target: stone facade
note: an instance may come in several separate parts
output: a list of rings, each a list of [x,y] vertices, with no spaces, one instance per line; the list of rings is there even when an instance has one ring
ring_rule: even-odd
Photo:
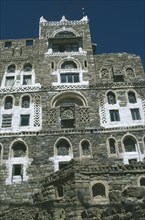
[[[0,78],[1,82],[0,93],[1,106],[0,127],[0,219],[4,220],[15,219],[33,220],[44,219],[64,220],[99,219],[109,220],[114,219],[138,219],[143,220],[145,216],[145,165],[144,161],[145,155],[145,76],[140,57],[133,54],[123,53],[95,55],[96,46],[92,43],[87,15],[78,21],[69,21],[64,17],[59,21],[47,21],[41,16],[39,27],[39,39],[0,40]]]

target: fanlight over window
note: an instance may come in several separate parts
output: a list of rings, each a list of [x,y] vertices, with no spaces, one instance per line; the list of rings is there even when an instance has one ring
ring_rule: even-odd
[[[12,65],[9,65],[7,69],[7,73],[15,73],[15,70],[16,68],[14,64],[10,64]]]
[[[77,67],[76,63],[72,61],[66,61],[61,65],[61,69],[76,69]]]
[[[11,156],[14,157],[22,157],[26,156],[26,152],[27,150],[25,144],[21,142],[18,142],[14,143],[14,144],[11,149],[12,151],[12,152]]]
[[[55,35],[55,38],[61,38],[70,37],[68,38],[72,37],[75,37],[75,34],[73,32],[67,31],[62,31],[58,33]]]
[[[31,72],[32,70],[32,66],[29,62],[28,64],[25,64],[23,68],[23,71],[26,72]]]
[[[68,141],[64,139],[63,139],[59,141],[56,146],[57,151],[57,155],[61,156],[65,156],[69,155],[70,147],[70,145]]]
[[[125,138],[124,142],[123,140],[125,151],[128,152],[135,152],[136,151],[136,147],[137,143],[136,143],[135,139],[132,138],[132,137],[129,137]]]

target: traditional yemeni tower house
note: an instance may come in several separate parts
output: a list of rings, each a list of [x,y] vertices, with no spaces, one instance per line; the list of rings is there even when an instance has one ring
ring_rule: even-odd
[[[145,215],[145,164],[144,160],[145,156],[145,76],[142,64],[139,56],[126,53],[116,53],[96,55],[96,45],[91,40],[88,18],[84,16],[81,20],[69,21],[63,16],[60,21],[48,21],[41,17],[39,28],[39,39],[0,40],[0,77],[1,81],[0,96],[1,101],[0,110],[0,220],[15,220],[19,219],[34,220],[49,219],[56,220],[107,219],[144,219]]]

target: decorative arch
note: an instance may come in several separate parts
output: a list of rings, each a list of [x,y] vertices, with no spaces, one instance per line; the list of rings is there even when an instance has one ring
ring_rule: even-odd
[[[81,141],[79,145],[80,145],[80,156],[83,157],[90,157],[92,155],[91,148],[91,144],[89,140],[85,139],[81,140]]]
[[[107,144],[108,156],[115,155],[117,155],[118,150],[117,149],[117,142],[115,138],[113,137],[109,137],[107,140]]]
[[[7,95],[9,96],[5,96],[3,100],[4,105],[4,109],[12,109],[12,108],[14,104],[14,97],[11,95]]]
[[[82,67],[80,62],[74,58],[72,57],[68,57],[70,58],[64,58],[59,61],[57,67],[58,69],[62,69],[62,65],[66,62],[71,62],[75,64],[73,65],[75,65],[77,69]]]
[[[32,70],[32,64],[31,63],[27,63],[23,65],[23,71],[26,72],[31,72]]]
[[[20,104],[22,108],[29,108],[30,106],[30,104],[32,99],[30,95],[29,94],[25,94],[23,95],[22,95],[20,100]]]
[[[125,153],[126,152],[136,152],[137,150],[137,145],[138,141],[137,140],[133,135],[127,134],[127,135],[123,137],[123,141],[122,141]]]
[[[10,64],[7,68],[7,73],[15,73],[16,67],[16,65],[14,64]]]
[[[116,94],[114,92],[110,91],[108,92],[107,93],[107,98],[108,104],[116,104]]]
[[[85,97],[80,93],[76,92],[63,92],[59,94],[58,94],[54,97],[52,99],[51,103],[51,107],[55,107],[59,106],[64,103],[70,103],[75,104],[81,106],[87,106],[87,101]]]
[[[10,156],[11,158],[15,157],[19,158],[17,157],[25,157],[27,156],[28,158],[28,147],[24,141],[20,139],[15,140],[11,145],[10,148]]]
[[[54,154],[58,156],[69,156],[71,154],[72,150],[72,146],[70,142],[67,138],[63,137],[60,138],[56,141],[54,150]]]
[[[127,93],[127,95],[129,103],[133,103],[131,104],[137,103],[137,97],[136,99],[137,96],[135,91],[133,90],[129,90]]]
[[[52,38],[56,37],[59,33],[68,32],[74,34],[71,36],[81,36],[78,34],[79,33],[74,30],[75,29],[70,28],[66,28],[64,27],[59,29],[55,31],[54,31],[50,37],[52,37]]]

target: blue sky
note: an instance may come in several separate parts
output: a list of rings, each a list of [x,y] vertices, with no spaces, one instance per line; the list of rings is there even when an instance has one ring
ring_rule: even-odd
[[[34,38],[38,38],[39,28],[39,19],[42,15],[47,20],[60,20],[64,14],[68,20],[80,20],[82,17],[82,8],[85,8],[85,14],[89,17],[92,36],[92,42],[97,44],[97,54],[103,53],[126,52],[135,54],[140,55],[145,68],[145,0],[0,0],[0,39]]]

